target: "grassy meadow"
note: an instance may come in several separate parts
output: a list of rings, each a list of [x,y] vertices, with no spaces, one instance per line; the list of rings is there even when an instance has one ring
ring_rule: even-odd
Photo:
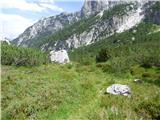
[[[103,72],[101,68],[97,67],[96,64],[86,65],[82,65],[78,63],[72,63],[65,65],[60,65],[52,64],[44,65],[33,67],[23,67],[10,66],[2,65],[2,78],[1,82],[2,88],[2,94],[1,98],[2,104],[2,120],[29,120],[33,119],[38,120],[122,120],[126,119],[131,120],[137,120],[143,117],[149,119],[158,119],[160,114],[160,81],[159,83],[160,75],[160,69],[155,67],[149,68],[144,68],[139,66],[135,66],[132,70],[134,75],[126,74],[126,76],[122,77],[117,76]],[[110,95],[111,94],[105,94],[106,87],[114,83],[126,84],[131,87],[131,92],[132,92],[130,97]],[[134,74],[140,76],[142,81],[140,83],[136,83],[133,81],[135,77]]]

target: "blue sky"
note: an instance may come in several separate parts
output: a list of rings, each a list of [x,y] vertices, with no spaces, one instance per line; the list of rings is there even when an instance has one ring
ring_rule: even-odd
[[[0,32],[0,36],[6,37],[10,39],[12,39],[16,37],[21,33],[28,27],[43,17],[46,17],[56,15],[62,12],[72,12],[79,11],[81,8],[83,4],[84,0],[1,0],[0,3],[0,25],[1,27]]]

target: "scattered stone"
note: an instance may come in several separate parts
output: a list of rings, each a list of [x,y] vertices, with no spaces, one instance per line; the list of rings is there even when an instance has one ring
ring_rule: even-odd
[[[52,62],[55,62],[61,64],[65,64],[70,62],[67,51],[65,50],[60,50],[58,51],[51,51],[50,54],[50,58]]]
[[[134,79],[135,84],[136,83],[140,83],[141,81],[141,79]]]
[[[117,95],[121,95],[128,96],[131,92],[131,91],[129,87],[130,86],[118,84],[114,84],[110,86],[106,89],[106,92],[112,94]]]
[[[136,33],[137,31],[138,30],[133,30],[133,33]]]
[[[28,71],[24,73],[29,74],[34,73],[31,71]]]
[[[132,37],[132,41],[135,41],[135,37]]]

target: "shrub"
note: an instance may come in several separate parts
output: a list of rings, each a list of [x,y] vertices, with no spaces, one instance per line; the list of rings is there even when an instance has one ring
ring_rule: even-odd
[[[145,69],[142,67],[136,66],[132,66],[130,70],[131,74],[134,76],[138,78],[141,78],[145,72]]]
[[[153,66],[155,66],[160,67],[160,61],[158,55],[153,55],[149,56],[141,56],[141,59],[140,57],[139,62],[142,67],[149,68]]]
[[[147,119],[151,119],[158,120],[160,119],[160,102],[158,101],[154,101],[160,97],[158,97],[153,100],[147,101],[143,101],[143,102],[139,104],[138,108],[136,108],[136,112],[137,112]]]
[[[27,48],[17,47],[12,45],[2,44],[1,47],[1,64],[5,65],[9,65],[24,66],[32,66],[36,65],[45,64],[49,62],[48,56],[47,54],[40,51],[41,50],[30,49],[32,48]]]
[[[105,62],[111,58],[111,55],[110,55],[108,50],[106,49],[101,49],[101,50],[96,57],[96,62]]]

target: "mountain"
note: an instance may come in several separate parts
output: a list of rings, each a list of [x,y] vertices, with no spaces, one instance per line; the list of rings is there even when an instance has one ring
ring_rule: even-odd
[[[45,51],[56,50],[64,49],[69,50],[94,43],[100,40],[108,37],[112,35],[117,33],[121,33],[137,25],[143,21],[150,21],[159,24],[160,20],[159,2],[152,2],[148,1],[144,2],[140,1],[129,2],[125,1],[120,1],[98,0],[94,1],[86,0],[82,8],[79,12],[69,14],[65,13],[55,16],[43,19],[39,21],[32,26],[28,28],[17,38],[13,42],[20,46],[33,47],[39,48]]]
[[[59,30],[63,29],[63,27],[69,25],[82,19],[85,18],[89,17],[89,16],[94,14],[102,10],[106,9],[106,1],[100,1],[102,0],[96,1],[94,1],[86,0],[81,10],[77,12],[73,13],[62,13],[58,15],[49,17],[48,18],[44,18],[40,20],[33,25],[28,28],[21,34],[15,39],[14,38],[13,43],[16,43],[17,45],[28,46],[29,43],[32,42],[33,39],[38,38],[42,36],[46,36],[52,34],[53,34]],[[109,7],[113,6],[114,4],[107,2],[108,5],[109,3]]]
[[[112,7],[118,2],[111,2],[107,0],[103,1],[101,0],[95,1],[85,0],[84,4],[81,10],[77,12],[73,13],[61,13],[60,15],[54,16],[47,18],[42,19],[40,20],[36,23],[28,28],[20,35],[15,39],[14,38],[13,43],[18,44],[16,45],[27,46],[31,46],[28,44],[32,43],[33,40],[42,36],[46,36],[52,34],[53,34],[59,30],[60,30],[65,26],[72,24],[80,20],[88,17],[102,10],[104,10]]]
[[[12,41],[18,45],[22,45],[27,46],[28,42],[32,42],[33,39],[38,37],[41,36],[46,36],[50,34],[52,34],[63,28],[66,25],[68,25],[79,20],[80,18],[80,14],[78,13],[71,14],[65,13],[61,13],[60,15],[54,16],[48,18],[44,18],[40,20],[33,25],[26,29],[23,33],[19,35],[20,36]]]

